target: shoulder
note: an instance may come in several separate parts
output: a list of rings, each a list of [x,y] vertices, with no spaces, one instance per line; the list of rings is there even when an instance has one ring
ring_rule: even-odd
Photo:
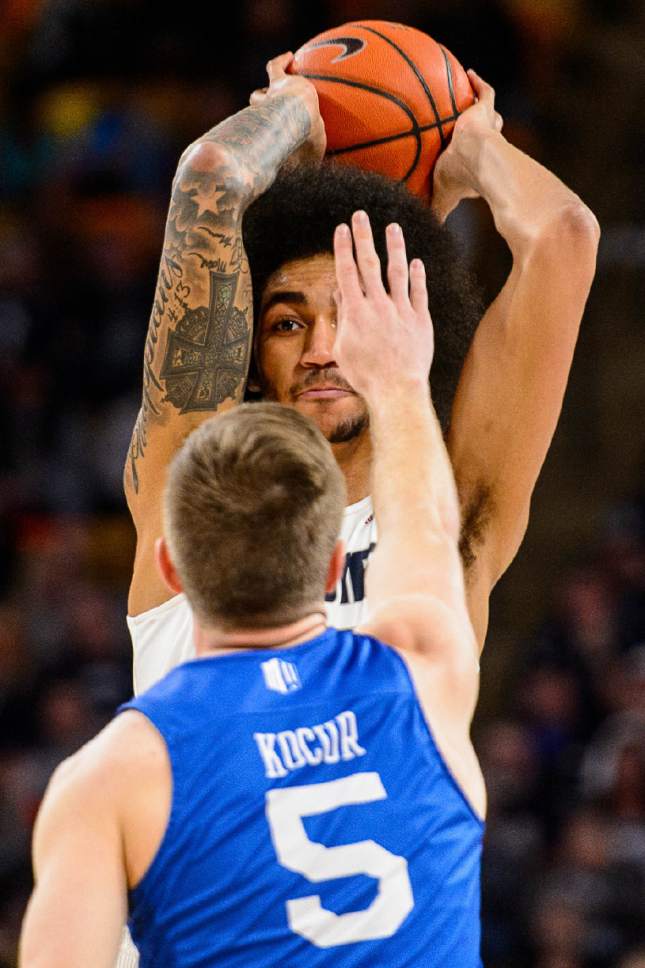
[[[164,741],[157,730],[146,716],[136,710],[126,710],[114,718],[101,732],[58,766],[50,778],[49,789],[58,792],[86,788],[89,793],[97,792],[99,796],[116,789],[124,779],[124,771],[135,770],[153,755],[163,754],[165,747]]]
[[[112,747],[110,723],[102,732],[57,766],[50,779],[38,813],[33,836],[33,849],[35,861],[64,849],[81,831],[115,829],[117,813],[117,782],[122,773],[112,765],[106,753]]]
[[[369,635],[394,648],[403,657],[415,680],[420,672],[424,681],[424,694],[429,678],[432,682],[432,692],[445,693],[448,701],[459,709],[474,707],[479,684],[479,669],[477,644],[466,606],[458,611],[445,604],[441,599],[419,594],[398,597],[375,611],[357,633]]]
[[[145,716],[135,710],[127,710],[118,716],[95,737],[74,754],[57,766],[49,781],[41,812],[56,812],[77,805],[77,809],[93,806],[102,814],[107,809],[117,808],[121,797],[127,796],[132,780],[142,783],[142,772],[163,768],[167,759],[165,744],[157,730]]]
[[[100,746],[97,758],[99,762],[97,768],[102,778],[118,796],[129,798],[132,782],[145,786],[146,782],[161,771],[165,772],[168,760],[166,744],[158,730],[147,716],[135,709],[126,709],[116,717],[97,738],[97,742]]]
[[[475,638],[465,601],[462,608],[453,608],[437,596],[416,593],[407,595],[400,595],[377,608],[356,632],[369,635],[402,651],[413,652],[434,659],[466,659],[470,665],[477,654]]]

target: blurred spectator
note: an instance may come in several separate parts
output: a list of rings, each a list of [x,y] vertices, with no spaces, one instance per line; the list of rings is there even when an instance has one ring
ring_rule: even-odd
[[[16,606],[8,603],[0,603],[0,753],[23,748],[33,742],[35,738],[29,700],[34,678],[36,666],[26,644],[21,610]]]
[[[568,954],[571,949],[583,955],[586,964],[611,965],[627,944],[633,940],[633,933],[644,912],[642,897],[645,885],[636,869],[615,861],[611,853],[607,815],[589,807],[581,807],[572,815],[563,831],[555,865],[545,874],[542,891],[548,902],[539,901],[536,911],[537,939],[538,947],[554,946]],[[579,924],[577,931],[570,936],[558,937],[543,915],[549,907],[551,898],[555,907],[560,903],[568,913],[574,912]]]
[[[587,927],[581,912],[577,906],[566,897],[559,894],[543,892],[538,896],[533,909],[530,930],[531,947],[534,952],[533,964],[538,968],[587,968],[587,963],[584,957],[583,946]]]
[[[499,721],[488,726],[479,739],[477,745],[488,791],[488,808],[485,859],[483,869],[483,891],[482,916],[486,927],[483,946],[484,963],[503,966],[527,961],[529,950],[527,943],[527,921],[534,880],[542,860],[543,848],[543,832],[534,808],[539,796],[540,769],[537,749],[528,731],[519,722]]]

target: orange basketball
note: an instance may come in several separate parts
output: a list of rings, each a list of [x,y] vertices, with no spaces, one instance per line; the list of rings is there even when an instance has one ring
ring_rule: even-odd
[[[432,169],[439,154],[448,143],[457,116],[474,101],[473,91],[464,69],[449,51],[427,35],[413,28],[385,21],[368,20],[343,25],[320,34],[298,49],[290,69],[311,80],[317,89],[328,141],[328,155],[340,162],[375,171],[404,182],[411,191],[422,196],[430,195]]]

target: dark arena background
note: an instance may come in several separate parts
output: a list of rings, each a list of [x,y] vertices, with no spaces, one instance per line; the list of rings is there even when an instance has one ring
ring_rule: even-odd
[[[561,421],[535,495],[531,523],[522,551],[493,596],[491,626],[482,666],[482,694],[474,731],[491,798],[483,877],[483,955],[486,968],[645,968],[645,482],[644,409],[645,199],[642,162],[645,91],[645,5],[639,0],[307,0],[253,0],[168,6],[141,0],[3,0],[0,17],[0,967],[14,967],[19,926],[30,885],[29,840],[35,813],[52,768],[102,726],[131,689],[131,657],[124,614],[134,541],[122,494],[121,471],[139,400],[141,359],[172,177],[179,154],[191,140],[246,103],[251,90],[265,83],[264,61],[327,28],[360,17],[395,19],[428,31],[495,86],[507,137],[559,174],[590,205],[603,227],[598,273],[587,310]],[[490,297],[502,282],[510,260],[482,205],[469,201],[450,219]]]

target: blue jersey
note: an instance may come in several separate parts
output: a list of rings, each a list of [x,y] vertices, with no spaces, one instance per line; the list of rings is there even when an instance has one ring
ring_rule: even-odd
[[[250,651],[197,659],[178,667],[147,692],[122,707],[140,710],[156,727],[167,744],[173,777],[172,807],[167,830],[151,866],[130,897],[130,930],[140,953],[140,968],[228,968],[373,967],[476,968],[480,965],[480,859],[483,828],[447,768],[428,727],[405,663],[393,649],[367,636],[329,629],[321,636],[290,649]]]

